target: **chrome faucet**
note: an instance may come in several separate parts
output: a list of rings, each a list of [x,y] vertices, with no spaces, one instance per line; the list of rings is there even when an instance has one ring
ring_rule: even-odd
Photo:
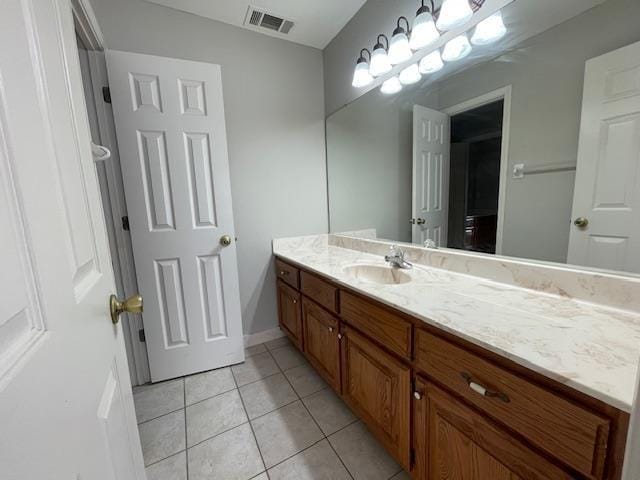
[[[405,259],[405,252],[400,249],[397,245],[391,245],[389,255],[385,255],[385,261],[389,263],[393,267],[403,269],[410,269],[414,266]]]

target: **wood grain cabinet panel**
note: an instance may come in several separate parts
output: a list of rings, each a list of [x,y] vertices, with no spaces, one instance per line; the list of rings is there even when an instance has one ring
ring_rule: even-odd
[[[380,343],[390,350],[407,359],[411,359],[411,346],[412,324],[408,321],[388,310],[347,292],[342,291],[340,295],[340,310],[342,318],[347,322]]]
[[[338,288],[314,275],[305,272],[301,272],[301,289],[302,293],[332,312],[337,313],[338,309]]]
[[[413,473],[415,479],[420,480],[551,480],[572,479],[573,477],[532,450],[476,412],[467,407],[447,393],[428,383],[418,379],[416,383],[416,390],[418,394],[414,399],[414,448],[416,448],[416,463]]]
[[[281,280],[285,282],[295,289],[299,289],[300,285],[299,275],[300,277],[299,269],[290,264],[277,259],[276,258],[275,265],[277,277]]]
[[[351,328],[345,327],[342,340],[342,386],[343,398],[368,426],[370,430],[404,468],[409,469],[410,441],[410,398],[411,390],[410,368],[376,346]]]
[[[416,332],[416,363],[421,370],[497,420],[520,434],[533,444],[590,478],[603,478],[610,421],[560,397],[555,394],[480,357],[422,330]],[[480,386],[487,389],[487,395],[477,392]]]
[[[301,350],[303,349],[303,334],[301,304],[301,297],[300,293],[293,289],[282,281],[277,281],[278,313],[279,323],[282,329],[296,346]]]
[[[340,378],[340,351],[339,324],[338,319],[306,298],[302,299],[302,308],[305,354],[309,361],[337,393],[341,391]]]

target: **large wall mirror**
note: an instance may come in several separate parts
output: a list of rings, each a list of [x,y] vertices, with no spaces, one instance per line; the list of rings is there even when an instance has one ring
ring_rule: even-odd
[[[327,118],[328,185],[330,209],[330,228],[333,233],[375,230],[376,237],[438,248],[450,248],[640,274],[640,0],[564,1],[517,0],[502,9],[508,36],[492,48],[476,48],[467,59],[445,64],[444,68],[395,94],[386,96],[376,87]]]

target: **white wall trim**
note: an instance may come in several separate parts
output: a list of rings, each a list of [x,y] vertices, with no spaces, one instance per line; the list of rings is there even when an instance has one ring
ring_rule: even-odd
[[[503,121],[499,185],[498,204],[498,213],[496,235],[496,255],[501,255],[503,247],[503,237],[505,218],[506,196],[506,192],[508,173],[511,114],[512,85],[506,86],[460,103],[443,110],[443,112],[451,116],[503,99],[504,100],[503,111]]]
[[[105,46],[103,35],[94,12],[88,0],[70,0],[71,4],[76,32],[85,46],[88,50],[103,51]]]
[[[284,332],[278,327],[275,328],[256,333],[247,335],[244,336],[244,343],[245,347],[249,347],[270,341],[285,336]]]

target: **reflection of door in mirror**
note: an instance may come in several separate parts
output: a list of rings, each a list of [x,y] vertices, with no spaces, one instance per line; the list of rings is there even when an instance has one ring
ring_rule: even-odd
[[[640,159],[640,43],[636,43],[588,61],[586,65],[578,157],[573,207],[573,214],[567,263],[586,266],[640,273]]]
[[[473,103],[450,118],[447,114],[417,105],[414,106],[414,127],[413,242],[423,244],[430,240],[435,246],[454,248],[486,253],[496,253],[497,227],[501,164],[501,153],[504,99],[494,101]]]
[[[413,115],[413,195],[412,242],[422,244],[431,239],[437,247],[447,247],[448,220],[449,178],[450,140],[450,120],[448,115],[441,112],[414,104]]]

